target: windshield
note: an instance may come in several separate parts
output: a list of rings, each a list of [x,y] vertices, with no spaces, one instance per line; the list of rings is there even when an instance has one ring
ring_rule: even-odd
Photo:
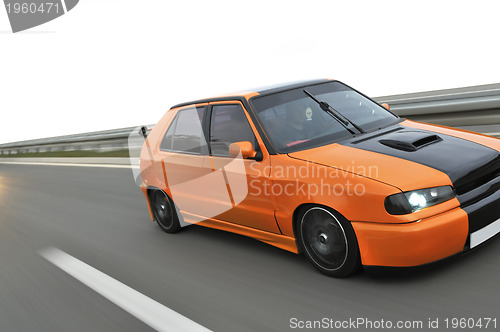
[[[324,83],[308,86],[253,98],[251,103],[263,128],[274,147],[280,153],[288,153],[307,149],[336,142],[353,136],[352,132],[343,125],[334,117],[326,112],[309,96],[304,92],[304,88],[320,101],[328,103],[332,108],[350,121],[364,132],[370,131],[396,123],[399,118],[384,108],[338,81]]]

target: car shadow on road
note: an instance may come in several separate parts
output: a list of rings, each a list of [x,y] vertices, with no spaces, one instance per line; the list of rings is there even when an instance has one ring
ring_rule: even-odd
[[[352,281],[358,280],[367,283],[405,283],[417,280],[431,279],[440,275],[453,273],[469,269],[476,259],[483,260],[491,256],[496,256],[500,249],[500,235],[472,250],[432,263],[416,267],[397,268],[393,267],[364,268],[348,278]],[[253,255],[272,260],[274,264],[285,264],[289,268],[298,270],[305,269],[318,273],[309,263],[304,255],[298,255],[264,243],[252,238],[237,234],[195,225],[190,225],[174,236],[190,242],[194,241],[226,251],[238,252],[242,255]]]

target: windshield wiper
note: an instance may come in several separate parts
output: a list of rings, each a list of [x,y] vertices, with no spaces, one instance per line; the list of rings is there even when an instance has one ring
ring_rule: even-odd
[[[329,114],[333,117],[347,129],[351,134],[356,134],[353,130],[349,128],[349,125],[353,126],[359,133],[363,133],[364,131],[358,126],[352,122],[340,113],[337,111],[327,103],[323,101],[318,100],[315,96],[306,90],[304,88],[303,92],[305,93],[319,105],[321,109]]]

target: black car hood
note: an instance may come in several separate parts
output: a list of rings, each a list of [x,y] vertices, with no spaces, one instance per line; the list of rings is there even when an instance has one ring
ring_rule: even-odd
[[[376,133],[367,134],[339,143],[346,146],[392,156],[414,162],[434,168],[448,175],[458,194],[471,190],[480,182],[486,181],[491,177],[496,177],[500,171],[500,155],[498,151],[477,143],[467,140],[435,132],[405,127],[400,125],[396,125],[382,130]]]

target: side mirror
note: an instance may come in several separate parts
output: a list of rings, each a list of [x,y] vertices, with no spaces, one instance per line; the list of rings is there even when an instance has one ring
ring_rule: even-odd
[[[390,108],[389,104],[385,103],[382,103],[381,106],[382,106],[388,110],[390,110]]]
[[[244,160],[245,159],[252,159],[256,157],[257,153],[254,149],[252,144],[248,141],[239,141],[241,142],[237,142],[230,144],[229,149],[229,153],[230,157],[234,158],[237,157],[240,152]]]

